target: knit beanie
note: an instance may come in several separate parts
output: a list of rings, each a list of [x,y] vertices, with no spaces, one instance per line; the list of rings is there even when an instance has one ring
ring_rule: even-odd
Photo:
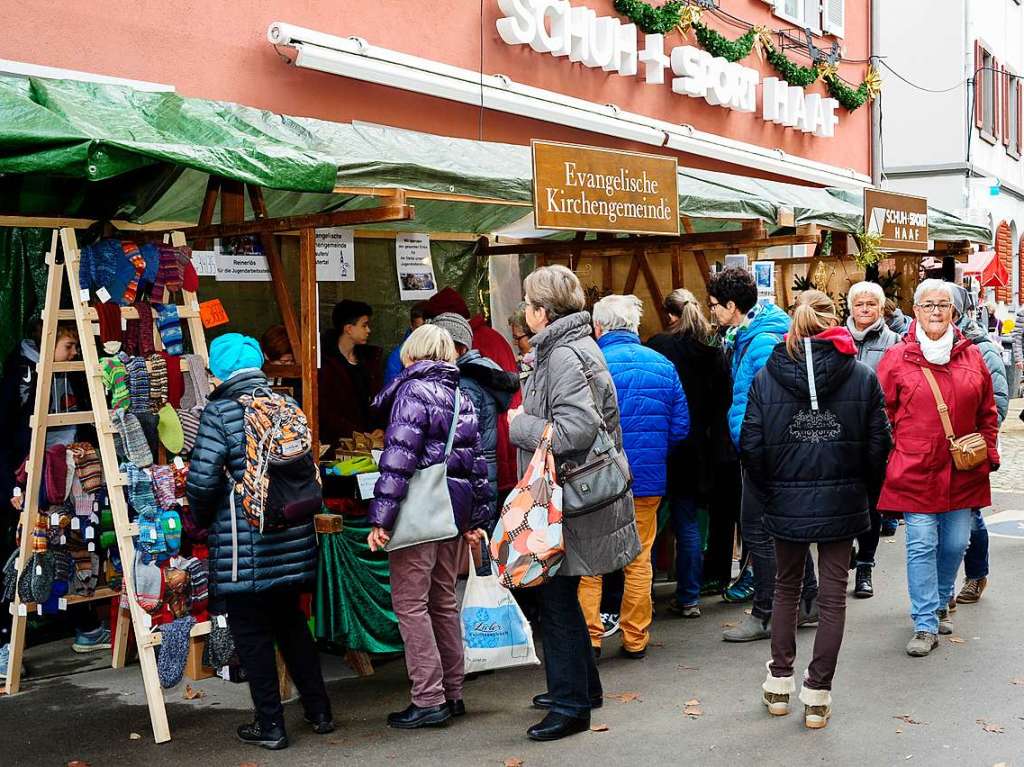
[[[210,357],[210,368],[213,374],[223,382],[238,370],[251,368],[260,369],[265,361],[258,342],[255,338],[236,333],[228,333],[217,338],[213,341],[209,349]]]
[[[167,380],[167,401],[176,409],[180,406],[181,400],[184,390],[184,379],[181,367],[181,357],[172,357],[165,349],[157,352],[163,359],[166,366]]]
[[[177,454],[183,451],[184,444],[184,434],[182,424],[177,413],[170,404],[165,404],[158,413],[158,430],[160,440],[171,454]]]
[[[423,307],[424,316],[431,319],[445,313],[455,313],[469,320],[470,314],[466,302],[458,292],[450,287],[446,287],[424,302]]]
[[[183,339],[179,315],[177,306],[173,304],[163,304],[159,303],[155,305],[157,312],[157,327],[162,341],[167,352],[173,356],[180,356],[183,352]]]
[[[146,357],[147,370],[150,386],[150,411],[156,413],[168,402],[168,378],[167,363],[164,357],[156,352]]]
[[[97,313],[97,317],[100,330],[100,337],[104,352],[108,354],[115,354],[120,351],[123,339],[123,334],[121,324],[121,307],[114,302],[97,302],[93,305]]]
[[[32,601],[38,603],[45,602],[50,596],[55,579],[56,559],[55,552],[49,551],[37,554],[33,559],[30,572]]]
[[[137,551],[135,557],[134,572],[136,599],[142,609],[151,614],[159,611],[163,601],[163,573],[154,561],[146,559],[142,551]]]
[[[157,665],[161,685],[165,688],[173,687],[181,681],[184,671],[188,656],[190,632],[196,621],[190,614],[176,619],[169,624],[162,626],[160,630],[162,639],[159,649]]]
[[[181,401],[181,409],[190,409],[197,406],[205,408],[210,390],[210,384],[206,361],[198,354],[184,355],[182,359],[188,371],[185,379],[185,386]]]
[[[429,322],[449,332],[454,342],[463,346],[467,349],[472,348],[472,340],[473,336],[472,329],[467,319],[455,313],[447,312],[439,315]]]
[[[75,456],[75,461],[77,476],[84,493],[91,495],[97,492],[103,485],[104,481],[101,461],[95,449],[90,443],[84,442],[72,443],[71,448]]]
[[[112,413],[112,420],[117,432],[118,451],[127,460],[129,465],[141,468],[147,467],[153,463],[153,456],[138,418],[135,414],[121,410],[117,410]]]
[[[36,564],[36,558],[42,555],[39,553],[33,553],[26,564],[24,564],[19,576],[17,588],[19,598],[22,602],[27,603],[33,602],[32,582],[32,577]]]
[[[116,357],[107,357],[100,360],[100,366],[103,378],[103,383],[106,389],[110,394],[110,404],[112,409],[118,409],[127,408],[130,404],[130,391],[128,387],[127,371],[122,360]]]
[[[138,319],[128,320],[126,329],[124,333],[124,351],[129,355],[147,355],[155,352],[153,316],[152,306],[144,301],[133,305],[138,314]]]

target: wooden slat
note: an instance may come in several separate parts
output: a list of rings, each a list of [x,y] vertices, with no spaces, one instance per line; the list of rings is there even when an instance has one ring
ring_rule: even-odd
[[[699,271],[706,290],[708,289],[710,282],[710,268],[705,253],[701,250],[694,251],[694,256],[697,262]]]
[[[323,228],[339,226],[348,227],[376,223],[410,220],[414,218],[414,207],[409,205],[394,205],[368,209],[343,211],[249,221],[233,224],[214,224],[183,229],[184,234],[190,241],[214,237],[227,237],[258,234],[265,232],[272,233],[309,228]]]
[[[361,196],[390,197],[397,192],[401,192],[409,199],[420,199],[477,204],[488,204],[528,208],[532,207],[532,201],[524,200],[510,200],[494,198],[479,197],[468,195],[435,192],[418,190],[344,186],[338,186],[333,189],[335,194],[341,194]]]
[[[48,427],[87,424],[95,422],[95,414],[91,411],[86,411],[46,415],[46,423]]]
[[[198,225],[202,226],[211,224],[213,220],[213,216],[220,193],[220,178],[216,176],[211,175],[208,179],[206,190],[198,221]],[[204,250],[209,250],[212,244],[210,240],[197,240],[194,244],[197,249]]]
[[[318,445],[318,384],[316,360],[317,352],[317,314],[319,310],[317,298],[315,244],[315,231],[307,228],[300,237],[299,260],[301,322],[301,337],[298,358],[302,371],[303,410],[307,415],[311,431],[313,445]]]
[[[211,631],[211,621],[205,621],[194,625],[190,632],[190,637],[198,637],[208,635]],[[150,648],[158,646],[162,643],[162,634],[158,631],[153,631],[143,637],[142,642]]]
[[[637,257],[638,262],[657,310],[663,330],[668,327],[668,317],[664,307],[664,298],[663,294],[647,258],[645,253],[641,252]]]
[[[108,588],[102,588],[97,590],[91,595],[69,595],[64,598],[69,606],[74,604],[85,603],[120,597],[121,591]],[[31,602],[24,603],[28,611],[31,612],[36,610],[37,603]],[[14,607],[12,602],[12,612]]]
[[[300,348],[300,335],[298,322],[288,289],[288,284],[274,232],[267,231],[259,233],[272,279],[272,287],[292,351]],[[268,220],[267,210],[261,187],[249,185],[250,200],[256,220],[263,221]]]
[[[623,291],[624,294],[631,294],[634,292],[640,269],[639,253],[634,253],[631,261],[630,266],[624,286]]]
[[[81,360],[72,360],[74,361],[56,362],[52,364],[52,368],[53,372],[85,372],[85,363]],[[180,369],[184,372],[189,370],[188,362],[184,358],[180,358]],[[39,367],[37,364],[37,372]]]

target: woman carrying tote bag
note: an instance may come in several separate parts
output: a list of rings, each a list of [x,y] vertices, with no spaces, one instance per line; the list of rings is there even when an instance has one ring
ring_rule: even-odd
[[[412,682],[412,702],[405,710],[388,715],[389,726],[401,729],[436,726],[465,713],[462,697],[464,654],[455,589],[462,535],[471,542],[479,541],[481,529],[489,522],[491,493],[475,413],[470,399],[459,396],[455,345],[448,331],[431,324],[415,329],[402,347],[403,372],[376,399],[373,406],[388,415],[384,450],[379,463],[380,474],[367,515],[373,527],[367,539],[371,550],[389,549],[392,600],[404,644],[408,672]],[[438,464],[445,464],[449,505],[437,501],[434,481]]]

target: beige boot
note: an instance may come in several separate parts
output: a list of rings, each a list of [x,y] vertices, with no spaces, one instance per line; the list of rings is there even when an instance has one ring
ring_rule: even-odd
[[[767,707],[770,714],[774,716],[784,716],[789,714],[790,695],[795,692],[795,683],[793,677],[773,677],[769,668],[765,681],[762,686],[763,692],[763,702]],[[770,666],[771,660],[765,665]]]
[[[814,729],[824,728],[827,724],[831,713],[831,695],[829,690],[813,690],[803,685],[799,697],[800,701],[804,703],[805,726]]]

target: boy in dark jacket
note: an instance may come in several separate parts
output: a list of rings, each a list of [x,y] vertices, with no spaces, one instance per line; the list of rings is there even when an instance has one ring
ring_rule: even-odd
[[[317,552],[313,522],[263,535],[247,521],[240,497],[232,489],[241,481],[246,465],[243,405],[237,399],[269,384],[261,370],[263,357],[257,340],[234,332],[215,338],[210,347],[210,370],[222,382],[211,394],[204,410],[191,459],[187,490],[191,510],[199,526],[209,528],[211,593],[226,602],[230,628],[241,663],[247,674],[256,713],[253,723],[241,726],[236,730],[241,741],[274,750],[288,747],[279,690],[274,648],[275,642],[300,693],[306,720],[319,735],[334,731],[330,702],[326,692],[316,649],[299,603],[300,592],[311,589],[316,576]]]

